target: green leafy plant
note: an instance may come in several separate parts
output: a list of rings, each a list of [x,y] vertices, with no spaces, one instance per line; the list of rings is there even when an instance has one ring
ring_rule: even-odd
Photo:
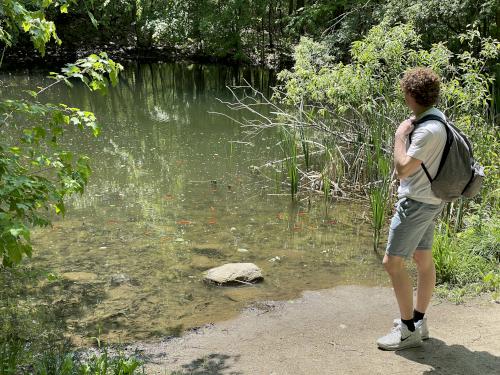
[[[453,287],[463,288],[472,285],[477,285],[477,291],[491,290],[495,291],[496,285],[495,283],[499,267],[499,260],[493,252],[487,251],[477,251],[480,249],[495,249],[492,251],[498,251],[498,239],[489,234],[498,226],[498,219],[486,221],[479,229],[476,227],[470,226],[464,231],[457,234],[444,223],[441,223],[435,233],[435,238],[433,248],[433,255],[436,268],[437,284],[446,284]],[[474,222],[474,220],[467,219],[468,222]],[[484,275],[493,275],[487,277]]]
[[[105,52],[99,54],[93,54],[63,68],[61,73],[51,73],[53,83],[36,91],[28,91],[25,99],[7,99],[0,101],[0,129],[5,135],[0,142],[0,255],[4,266],[12,266],[19,263],[24,256],[31,256],[30,227],[35,226],[45,226],[50,224],[49,213],[65,214],[64,197],[76,193],[82,193],[90,174],[90,168],[88,158],[61,147],[60,141],[68,127],[75,127],[81,130],[90,130],[95,137],[100,133],[94,113],[62,104],[43,103],[39,99],[41,93],[62,82],[72,86],[71,80],[79,79],[91,90],[105,91],[109,85],[116,85],[122,66],[109,59]],[[2,4],[3,25],[0,40],[10,47],[14,42],[14,36],[21,32],[28,33],[34,45],[43,56],[45,52],[45,45],[52,39],[59,42],[53,22],[45,21],[45,12],[51,5],[58,7],[60,12],[66,12],[71,1],[65,1],[54,3],[50,0],[41,2],[38,9],[29,11],[19,1],[5,0]]]
[[[84,359],[78,359],[74,353],[68,353],[56,351],[51,351],[43,354],[33,366],[37,375],[132,375],[137,374],[143,363],[134,357],[126,357],[121,351],[114,355],[110,355],[107,347],[99,348],[99,352],[92,355],[88,358]]]
[[[499,301],[500,299],[500,273],[497,269],[497,271],[491,271],[489,272],[483,277],[483,281],[492,292],[492,298],[497,301]]]

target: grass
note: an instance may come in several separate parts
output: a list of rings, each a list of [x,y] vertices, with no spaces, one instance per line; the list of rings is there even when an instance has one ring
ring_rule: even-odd
[[[370,205],[372,213],[373,239],[373,246],[375,251],[377,251],[380,242],[381,232],[384,225],[387,214],[387,206],[389,191],[388,187],[389,183],[385,180],[380,186],[372,187],[369,192]]]
[[[391,166],[390,158],[382,151],[382,141],[384,132],[381,125],[373,127],[373,131],[371,135],[373,146],[367,146],[365,149],[366,164],[367,172],[372,183],[369,184],[368,193],[372,216],[373,238],[373,247],[376,252],[379,245],[381,234],[387,214],[387,207],[390,200]]]
[[[34,374],[41,375],[131,375],[138,374],[142,365],[140,361],[133,357],[128,358],[123,353],[119,352],[115,355],[110,355],[106,346],[97,353],[86,359],[79,359],[75,353],[66,353],[58,351],[51,351],[42,354],[31,367]]]
[[[31,351],[29,343],[15,339],[13,340],[5,337],[3,332],[2,342],[0,345],[0,375],[13,375],[23,373],[27,373],[39,375],[131,375],[143,373],[142,362],[134,357],[128,357],[119,351],[115,354],[111,355],[106,346],[98,350],[98,352],[86,358],[80,353],[69,352],[63,346],[57,347],[50,347],[41,352],[35,353]]]
[[[286,128],[282,128],[280,133],[281,137],[281,145],[285,158],[284,162],[290,184],[290,189],[292,200],[295,199],[297,193],[299,188],[299,176],[297,154],[297,141],[295,133],[290,133]]]
[[[448,226],[442,223],[440,228],[436,230],[433,248],[433,254],[436,267],[437,285],[438,283],[437,294],[459,302],[467,295],[476,295],[482,292],[490,292],[494,300],[498,300],[500,296],[500,241],[499,218],[496,217],[483,222],[480,226],[474,224],[466,228],[463,232],[457,233],[450,230]]]

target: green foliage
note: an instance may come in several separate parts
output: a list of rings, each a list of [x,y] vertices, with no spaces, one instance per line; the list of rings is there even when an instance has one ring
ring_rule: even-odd
[[[367,152],[368,166],[370,173],[374,176],[378,175],[379,177],[369,185],[368,190],[371,211],[373,232],[374,236],[373,241],[374,250],[376,251],[379,245],[382,230],[384,226],[386,219],[388,208],[391,202],[390,197],[391,192],[390,187],[391,178],[390,177],[390,162],[388,157],[379,152],[375,152],[375,158],[372,158],[372,152]]]
[[[3,25],[0,29],[0,39],[12,43],[18,33],[27,31],[35,44],[43,54],[45,44],[50,40],[60,41],[55,33],[56,25],[61,31],[61,38],[75,46],[91,43],[106,44],[110,42],[127,47],[134,46],[143,51],[159,47],[190,54],[243,61],[249,59],[253,62],[274,62],[277,55],[288,59],[294,45],[303,36],[323,41],[332,55],[344,61],[349,61],[350,46],[365,35],[374,25],[384,22],[390,25],[413,23],[426,49],[441,41],[446,41],[448,48],[457,54],[462,48],[459,35],[471,25],[483,35],[499,38],[500,28],[497,14],[498,0],[475,0],[453,1],[425,0],[391,0],[377,1],[355,0],[317,0],[313,1],[295,0],[169,0],[160,2],[151,0],[108,0],[104,1],[86,0],[81,1],[71,0],[6,0],[0,11],[0,18]],[[89,20],[93,26],[89,28]]]
[[[51,73],[51,78],[55,79],[57,82],[62,81],[71,86],[70,78],[75,78],[79,79],[91,90],[97,90],[103,93],[105,93],[109,84],[115,86],[118,82],[118,74],[124,68],[119,64],[108,58],[106,52],[102,52],[98,54],[91,54],[90,56],[78,60],[74,63],[65,65],[67,66],[62,69],[62,74],[55,73]]]
[[[37,360],[33,366],[37,375],[130,375],[137,374],[143,363],[134,357],[126,357],[121,351],[116,355],[110,355],[106,346],[103,349],[84,360],[77,360],[75,353],[67,353],[56,351],[46,352]]]
[[[122,44],[129,44],[132,39],[139,49],[149,49],[153,47],[165,47],[198,53],[204,55],[224,58],[229,57],[241,61],[248,59],[247,55],[251,53],[257,43],[262,43],[261,37],[263,32],[259,35],[256,31],[264,26],[270,29],[276,28],[272,19],[285,1],[277,1],[274,5],[262,0],[238,0],[218,1],[214,0],[188,1],[171,0],[162,2],[147,0],[111,0],[103,2],[86,1],[80,7],[81,15],[87,17],[87,8],[92,14],[91,20],[98,18],[100,38],[103,34],[110,39],[115,39],[116,33],[121,34]]]
[[[490,212],[480,207],[472,207],[476,213],[468,215],[465,220],[467,226],[464,231],[458,234],[458,237],[465,248],[466,247],[472,254],[477,255],[491,262],[500,262],[500,219],[497,212],[493,212],[489,217]]]
[[[499,301],[500,299],[500,272],[498,269],[495,271],[491,271],[489,272],[484,276],[483,281],[486,285],[488,289],[492,291],[492,296],[494,300]]]
[[[476,38],[480,38],[481,50],[478,56],[474,56],[467,50],[455,56],[444,44],[435,44],[428,50],[420,48],[421,38],[410,24],[392,27],[384,23],[371,29],[364,39],[352,43],[350,64],[336,63],[329,54],[327,45],[303,38],[295,51],[295,63],[293,71],[283,70],[279,76],[284,83],[283,89],[286,93],[282,99],[289,104],[295,104],[303,102],[325,108],[335,116],[341,115],[349,110],[358,109],[359,117],[373,116],[385,111],[384,115],[401,115],[404,110],[399,84],[399,78],[406,69],[416,66],[429,66],[444,76],[443,83],[443,103],[447,111],[451,111],[452,117],[463,123],[477,115],[484,117],[488,110],[488,104],[491,100],[490,92],[492,77],[487,75],[485,68],[486,63],[497,58],[500,51],[498,41],[489,38],[481,39],[476,29],[463,36],[464,47]]]
[[[58,142],[64,132],[64,127],[75,126],[93,128],[96,135],[98,129],[92,113],[60,105],[43,104],[34,102],[6,100],[0,103],[0,110],[3,114],[0,127],[18,130],[18,140],[8,139],[10,145],[4,141],[0,142],[0,222],[2,230],[0,234],[0,251],[4,266],[11,266],[20,262],[23,255],[31,256],[30,233],[29,226],[42,226],[50,224],[48,218],[43,215],[53,207],[54,212],[64,214],[64,196],[82,191],[91,171],[86,156],[77,156],[59,147]]]
[[[108,351],[105,347],[101,353],[94,355],[85,363],[75,373],[83,375],[106,375],[110,374],[117,375],[134,375],[142,364],[140,361],[133,357],[127,358],[120,352],[118,356],[110,357]]]
[[[435,239],[433,247],[433,255],[436,267],[437,283],[451,285],[457,287],[464,287],[471,284],[482,284],[482,288],[487,290],[494,286],[494,278],[497,276],[485,276],[489,274],[498,275],[500,261],[498,244],[500,239],[498,227],[499,221],[498,216],[483,223],[482,227],[469,227],[463,232],[456,234],[451,233],[446,225],[441,225],[442,230],[437,230],[435,234]],[[491,281],[492,285],[488,285]]]
[[[56,27],[54,22],[46,19],[46,12],[51,6],[59,9],[60,13],[67,13],[69,6],[77,1],[73,0],[60,0],[56,2],[51,0],[29,1],[2,0],[0,11],[0,40],[7,46],[13,46],[19,33],[27,33],[36,49],[43,55],[45,54],[45,45],[52,39],[60,45],[61,41],[56,33]]]
[[[474,0],[452,1],[426,0],[390,0],[385,2],[379,11],[378,18],[392,23],[399,22],[412,22],[416,27],[418,32],[424,36],[427,47],[439,41],[447,40],[451,49],[456,50],[460,48],[459,38],[461,33],[471,25],[480,31],[482,35],[499,37],[499,26],[496,14],[498,10],[498,2],[494,0]],[[406,9],[402,13],[401,9]]]
[[[39,94],[62,81],[71,86],[71,79],[79,79],[91,90],[105,91],[109,84],[115,85],[122,66],[109,59],[105,53],[91,55],[72,64],[67,64],[61,73],[51,73],[54,83],[36,92],[31,91],[27,93],[30,98],[14,100],[8,99],[0,101],[0,129],[5,135],[0,142],[0,255],[4,266],[12,266],[19,263],[23,256],[31,257],[30,226],[47,226],[50,222],[48,216],[53,210],[56,214],[65,214],[64,197],[76,193],[82,193],[90,174],[90,168],[87,156],[77,155],[61,147],[60,142],[66,130],[71,126],[83,130],[90,129],[95,137],[100,133],[93,113],[70,107],[64,104],[41,103],[38,99]],[[12,44],[12,34],[21,31],[28,32],[36,48],[43,54],[45,46],[51,36],[58,41],[53,23],[45,22],[45,11],[53,2],[48,0],[32,5],[38,7],[36,12],[30,12],[18,2],[7,0],[2,3],[2,16],[3,28],[2,41],[8,45]],[[56,3],[61,12],[65,12],[70,2],[63,1]]]
[[[0,234],[0,252],[4,266],[11,266],[19,263],[24,255],[31,256],[30,234],[29,227],[49,225],[48,212],[53,211],[57,214],[65,214],[64,197],[76,193],[82,193],[90,174],[88,158],[83,155],[77,155],[60,147],[59,143],[68,127],[76,127],[82,130],[90,129],[95,137],[100,133],[93,113],[70,107],[64,104],[43,104],[36,100],[39,93],[43,92],[46,88],[31,93],[35,100],[5,100],[0,102],[0,128],[18,136],[0,141],[0,222],[2,230]],[[104,74],[108,74],[112,84],[117,82],[117,75],[122,66],[108,59],[103,52],[100,56],[92,55],[73,64],[68,64],[63,70],[63,74],[53,74],[56,83],[63,81],[69,84],[69,78],[79,78],[92,90],[102,90],[108,87],[108,81]]]

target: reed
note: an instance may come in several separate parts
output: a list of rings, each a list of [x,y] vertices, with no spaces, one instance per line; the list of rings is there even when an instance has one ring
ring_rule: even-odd
[[[309,171],[310,167],[310,148],[308,140],[306,137],[305,131],[303,127],[302,126],[299,130],[300,141],[302,148],[303,153],[306,172]]]
[[[386,139],[386,133],[391,130],[382,122],[377,121],[369,127],[370,146],[365,147],[365,157],[366,161],[368,178],[373,182],[369,185],[368,192],[372,217],[373,237],[373,245],[374,251],[377,251],[380,241],[381,234],[387,215],[387,208],[390,202],[391,168],[391,162],[389,156],[383,151],[384,147],[384,139]]]
[[[283,127],[280,130],[281,141],[280,143],[284,156],[284,164],[290,184],[290,191],[292,200],[295,200],[299,187],[299,175],[297,153],[297,138],[295,130],[290,131]]]

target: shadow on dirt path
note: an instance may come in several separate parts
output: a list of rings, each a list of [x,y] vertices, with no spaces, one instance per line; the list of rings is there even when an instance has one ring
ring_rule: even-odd
[[[484,351],[472,351],[461,345],[447,345],[445,342],[435,338],[430,338],[423,347],[412,351],[398,351],[396,354],[409,360],[432,367],[432,369],[427,370],[422,374],[457,375],[473,375],[500,374],[500,357],[496,356]]]
[[[380,287],[340,286],[332,289],[304,292],[301,298],[288,301],[267,301],[265,309],[253,308],[246,309],[235,319],[201,327],[180,337],[162,341],[136,343],[129,348],[133,351],[138,351],[147,358],[146,367],[148,375],[189,375],[381,375],[394,374],[417,375],[425,374],[440,375],[500,375],[500,305],[491,303],[486,296],[458,305],[442,300],[435,299],[428,313],[431,338],[423,343],[422,347],[399,352],[385,352],[377,349],[376,339],[391,329],[394,317],[398,316],[397,304],[392,289]]]
[[[182,369],[171,373],[171,375],[240,375],[244,374],[238,371],[225,372],[228,370],[239,360],[239,356],[232,356],[218,353],[214,353],[194,360],[188,364],[182,365]]]

